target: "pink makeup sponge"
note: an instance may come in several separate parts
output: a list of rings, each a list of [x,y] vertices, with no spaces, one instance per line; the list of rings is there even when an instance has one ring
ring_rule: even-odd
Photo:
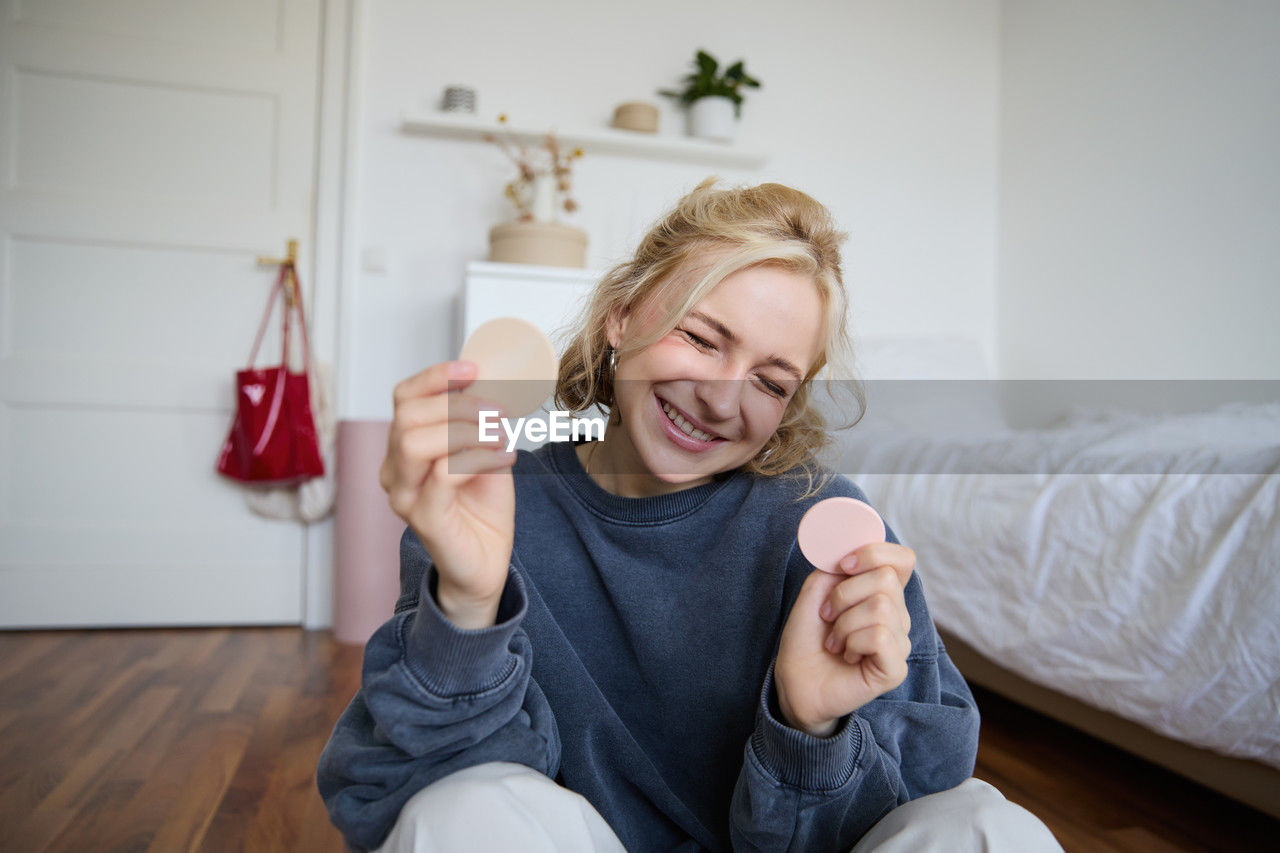
[[[886,532],[884,522],[873,508],[864,502],[849,497],[834,497],[816,503],[803,515],[798,528],[798,539],[802,554],[817,568],[828,573],[843,574],[838,567],[839,561],[856,549],[870,543],[885,541]]]
[[[459,358],[475,362],[479,366],[474,393],[501,405],[506,416],[513,418],[525,416],[537,410],[554,391],[557,368],[557,360],[553,347],[542,332],[529,322],[514,317],[501,317],[486,322],[475,329],[464,344]]]

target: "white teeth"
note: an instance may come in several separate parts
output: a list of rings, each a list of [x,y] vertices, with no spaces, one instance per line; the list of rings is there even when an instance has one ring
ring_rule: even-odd
[[[709,441],[713,440],[713,436],[701,430],[694,427],[674,409],[669,404],[664,401],[662,407],[668,418],[680,428],[685,433],[701,441]]]

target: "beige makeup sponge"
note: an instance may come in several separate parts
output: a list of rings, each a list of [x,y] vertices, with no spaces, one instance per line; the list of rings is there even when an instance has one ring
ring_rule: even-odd
[[[554,392],[557,369],[556,353],[546,337],[534,324],[514,317],[502,317],[488,321],[475,329],[464,344],[459,358],[475,362],[478,366],[477,381],[468,391],[499,404],[508,418],[523,417],[537,410]]]

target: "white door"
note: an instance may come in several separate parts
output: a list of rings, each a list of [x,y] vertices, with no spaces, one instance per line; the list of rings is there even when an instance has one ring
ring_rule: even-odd
[[[215,458],[230,421],[233,370],[244,364],[274,272],[254,264],[258,253],[283,254],[287,238],[301,238],[305,257],[312,231],[321,8],[319,0],[0,0],[0,426],[0,626],[283,623],[301,622],[305,543],[301,525],[259,519],[247,512],[239,491],[214,473]],[[263,353],[278,360],[278,343]]]

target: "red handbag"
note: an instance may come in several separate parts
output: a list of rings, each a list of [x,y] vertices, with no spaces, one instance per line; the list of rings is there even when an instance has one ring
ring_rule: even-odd
[[[286,485],[323,475],[324,467],[310,401],[309,374],[311,370],[310,348],[296,270],[291,260],[282,263],[250,356],[248,368],[236,372],[237,398],[235,416],[217,463],[218,472],[237,481],[259,484]],[[253,366],[276,302],[279,295],[284,296],[284,311],[281,362],[278,366],[259,368]],[[291,320],[295,311],[302,336],[304,367],[302,374],[288,371]]]

